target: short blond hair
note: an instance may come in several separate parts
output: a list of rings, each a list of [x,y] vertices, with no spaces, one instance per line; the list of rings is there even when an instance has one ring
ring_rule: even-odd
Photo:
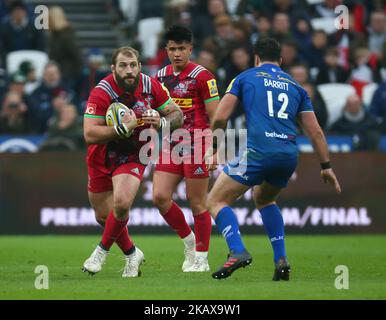
[[[116,65],[116,61],[119,54],[121,54],[130,57],[136,57],[139,64],[140,60],[140,57],[139,52],[135,49],[131,47],[121,47],[117,49],[116,49],[113,54],[112,57],[112,65]]]

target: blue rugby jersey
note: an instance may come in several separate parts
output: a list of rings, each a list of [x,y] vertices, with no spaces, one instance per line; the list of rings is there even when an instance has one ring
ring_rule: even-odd
[[[299,112],[313,112],[313,106],[307,93],[299,84],[295,82],[291,76],[284,72],[276,64],[264,64],[259,67],[252,68],[245,71],[239,75],[230,83],[226,93],[236,95],[242,103],[245,112],[247,129],[247,147],[263,154],[281,154],[290,156],[297,155],[298,152],[296,144],[296,119]]]

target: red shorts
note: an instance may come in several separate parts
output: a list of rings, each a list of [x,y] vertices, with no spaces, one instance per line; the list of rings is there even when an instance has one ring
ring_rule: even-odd
[[[143,176],[146,166],[142,164],[134,162],[131,162],[120,165],[110,174],[106,174],[95,168],[88,166],[88,191],[95,193],[105,192],[113,190],[112,177],[121,174],[129,174],[134,176],[141,180]]]
[[[204,161],[204,157],[207,147],[204,142],[200,141],[201,145],[201,150],[198,150],[195,154],[195,152],[193,147],[190,155],[184,156],[180,156],[177,164],[172,158],[173,148],[174,147],[170,146],[170,150],[163,148],[158,161],[155,167],[155,171],[161,171],[176,174],[182,176],[186,178],[209,178],[209,173],[206,166]]]

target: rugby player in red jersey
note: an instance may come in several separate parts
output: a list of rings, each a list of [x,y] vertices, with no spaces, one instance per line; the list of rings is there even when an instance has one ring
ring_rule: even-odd
[[[216,81],[213,75],[203,67],[190,61],[193,37],[192,33],[188,28],[181,26],[172,26],[165,35],[167,53],[171,64],[158,71],[157,78],[168,90],[170,95],[183,111],[184,115],[184,123],[182,128],[188,132],[192,143],[187,142],[187,147],[181,149],[183,162],[178,165],[172,158],[169,149],[173,150],[176,145],[180,145],[181,139],[177,141],[169,140],[170,145],[162,150],[160,159],[156,165],[153,180],[153,202],[158,208],[161,214],[166,221],[177,233],[184,243],[185,247],[185,259],[182,266],[183,272],[202,272],[209,271],[208,256],[208,251],[212,224],[211,217],[205,205],[208,190],[209,174],[205,164],[202,159],[210,139],[205,140],[204,135],[194,134],[194,130],[198,131],[208,129],[218,104],[219,98]],[[172,199],[172,195],[180,181],[185,178],[186,187],[186,196],[191,208],[194,219],[194,234],[185,219],[181,209]],[[202,150],[202,154],[197,157],[193,156],[195,150]]]
[[[139,135],[142,130],[151,126],[157,130],[162,126],[170,126],[171,130],[180,127],[183,121],[183,114],[158,81],[142,73],[138,50],[128,47],[121,47],[113,54],[111,67],[112,73],[101,81],[91,92],[85,109],[84,120],[84,135],[88,148],[87,155],[88,177],[88,194],[90,202],[95,211],[97,221],[104,226],[102,240],[88,259],[84,263],[83,270],[93,274],[100,271],[111,246],[115,241],[124,253],[126,261],[122,277],[137,277],[139,273],[139,267],[144,257],[142,251],[135,247],[128,234],[127,225],[129,217],[129,211],[140,185],[146,163],[141,163],[139,153],[146,141],[139,141]],[[120,102],[127,106],[131,111],[123,117],[121,124],[114,127],[106,126],[105,116],[108,108],[112,102]],[[141,117],[141,121],[136,120]]]

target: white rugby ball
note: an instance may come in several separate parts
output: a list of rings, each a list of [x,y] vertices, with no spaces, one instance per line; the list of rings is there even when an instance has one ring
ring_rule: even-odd
[[[131,117],[132,119],[136,119],[135,113],[125,105],[119,102],[113,102],[109,107],[106,113],[105,117],[107,126],[112,126],[110,127],[116,126],[122,124],[122,119],[124,115],[128,113]]]

